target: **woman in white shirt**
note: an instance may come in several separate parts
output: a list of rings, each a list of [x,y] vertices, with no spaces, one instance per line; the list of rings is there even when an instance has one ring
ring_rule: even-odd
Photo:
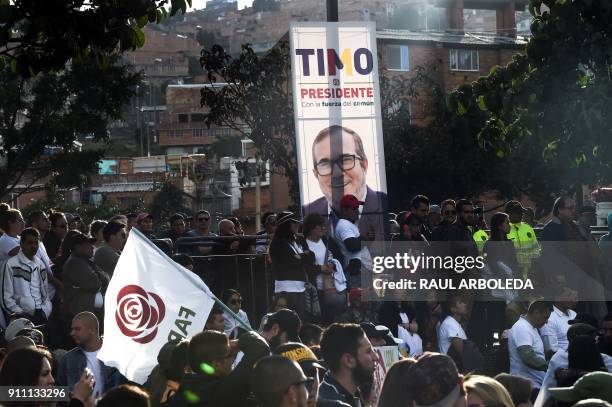
[[[227,307],[241,320],[249,325],[250,325],[248,317],[245,311],[241,309],[242,301],[241,295],[237,290],[231,289],[227,289],[222,292],[222,300]],[[226,311],[224,311],[224,332],[231,338],[235,338],[237,333],[235,329],[239,327],[244,328],[237,318]]]
[[[340,315],[347,310],[347,295],[345,278],[340,263],[334,259],[325,242],[322,238],[325,234],[325,220],[320,214],[314,214],[310,214],[304,218],[303,227],[303,231],[308,249],[314,254],[315,260],[314,264],[316,275],[316,285],[319,295],[322,311],[323,324],[327,325],[335,321],[335,317]]]

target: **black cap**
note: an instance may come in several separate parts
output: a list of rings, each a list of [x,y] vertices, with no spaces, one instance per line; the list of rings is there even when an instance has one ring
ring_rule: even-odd
[[[508,214],[516,212],[525,212],[526,210],[519,201],[514,200],[508,201],[505,206],[505,212]]]
[[[169,218],[169,222],[172,223],[175,221],[180,220],[184,220],[185,218],[182,214],[178,213],[176,213]]]
[[[389,329],[381,325],[376,326],[370,322],[362,322],[360,325],[363,330],[368,338],[369,339],[385,339],[389,332]]]
[[[88,237],[82,233],[78,233],[73,235],[71,239],[72,239],[73,247],[83,243],[87,243],[92,244],[96,242],[96,238],[94,237],[92,238]]]
[[[590,325],[596,328],[599,326],[598,320],[593,316],[587,313],[578,313],[574,319],[568,321],[569,326],[570,325],[578,323],[582,323]]]
[[[278,311],[268,315],[263,325],[270,327],[275,324],[278,324],[281,332],[286,332],[288,340],[292,342],[302,342],[299,336],[299,332],[301,327],[301,319],[295,311],[288,309],[282,309]]]
[[[277,219],[276,221],[277,225],[281,225],[282,224],[289,221],[297,223],[301,223],[299,219],[294,213],[289,211],[285,211],[277,215]]]

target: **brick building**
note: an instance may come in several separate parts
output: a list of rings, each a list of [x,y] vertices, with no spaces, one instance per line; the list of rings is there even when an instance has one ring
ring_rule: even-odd
[[[206,110],[200,107],[201,90],[206,87],[213,86],[209,84],[184,84],[182,85],[169,85],[166,89],[166,110],[157,129],[160,146],[165,149],[166,154],[175,155],[204,153],[203,146],[214,143],[218,137],[236,135],[236,131],[226,127],[211,126],[209,129],[205,124]],[[215,84],[214,86],[225,86],[222,84]]]
[[[382,58],[380,69],[389,77],[402,76],[413,78],[416,66],[429,67],[433,66],[436,70],[428,70],[431,79],[446,92],[450,92],[463,83],[474,81],[480,76],[487,75],[494,66],[507,64],[517,52],[523,49],[526,43],[526,39],[502,36],[479,34],[458,34],[442,32],[434,33],[415,32],[400,30],[382,30],[377,32],[377,39],[378,51]],[[427,90],[423,89],[418,100],[411,100],[410,107],[411,117],[414,124],[426,124],[429,113],[429,100]]]

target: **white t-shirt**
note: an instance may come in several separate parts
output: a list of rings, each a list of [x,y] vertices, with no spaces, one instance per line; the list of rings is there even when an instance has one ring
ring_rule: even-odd
[[[548,340],[548,343],[551,349],[555,352],[560,349],[567,350],[569,343],[567,336],[567,332],[570,326],[567,321],[574,319],[576,316],[576,312],[570,309],[567,314],[564,313],[555,306],[553,306],[553,311],[550,316],[547,323],[540,330],[543,340]]]
[[[305,292],[305,281],[289,280],[275,280],[275,293],[286,292]],[[302,247],[295,242],[291,243],[291,247],[297,255],[303,253]]]
[[[90,352],[84,351],[86,357],[87,363],[87,367],[91,370],[93,374],[95,379],[95,383],[93,391],[94,398],[101,396],[103,392],[105,384],[105,379],[102,375],[101,369],[100,362],[97,357],[98,351]]]
[[[361,250],[358,252],[350,252],[346,247],[344,243],[345,240],[351,238],[359,238],[360,234],[358,226],[346,219],[339,219],[334,228],[334,236],[337,241],[344,258],[345,263],[342,265],[345,267],[349,264],[350,260],[355,259],[361,260],[362,266],[371,271],[373,263],[369,249],[363,244]]]
[[[531,381],[533,388],[540,389],[546,372],[533,369],[523,363],[518,354],[518,347],[527,345],[533,349],[536,355],[544,359],[545,358],[544,345],[538,330],[534,327],[522,316],[512,327],[510,331],[509,340],[510,368],[510,374],[521,376]]]
[[[309,250],[313,252],[315,256],[315,265],[322,265],[326,264],[326,260],[327,249],[322,239],[317,242],[312,241],[306,238],[306,242],[309,248]],[[324,289],[323,284],[323,276],[319,273],[316,277],[316,283],[317,289],[322,290]]]
[[[466,334],[463,328],[459,322],[449,315],[443,321],[439,328],[439,352],[446,355],[451,345],[452,338],[458,338],[463,340],[467,340]]]
[[[410,332],[402,326],[398,324],[398,338],[403,340],[408,347],[410,357],[417,357],[423,354],[422,340],[418,333],[412,333]]]

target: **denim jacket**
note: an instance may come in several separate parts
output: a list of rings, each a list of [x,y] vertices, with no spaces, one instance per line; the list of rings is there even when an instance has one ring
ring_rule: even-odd
[[[79,347],[75,347],[63,356],[59,361],[57,373],[57,384],[61,386],[68,386],[72,392],[75,385],[79,381],[84,370],[87,366],[87,359],[83,349]],[[104,378],[104,392],[111,388],[115,387],[123,382],[123,376],[115,368],[104,365],[102,361],[98,361],[101,367],[101,372]]]

